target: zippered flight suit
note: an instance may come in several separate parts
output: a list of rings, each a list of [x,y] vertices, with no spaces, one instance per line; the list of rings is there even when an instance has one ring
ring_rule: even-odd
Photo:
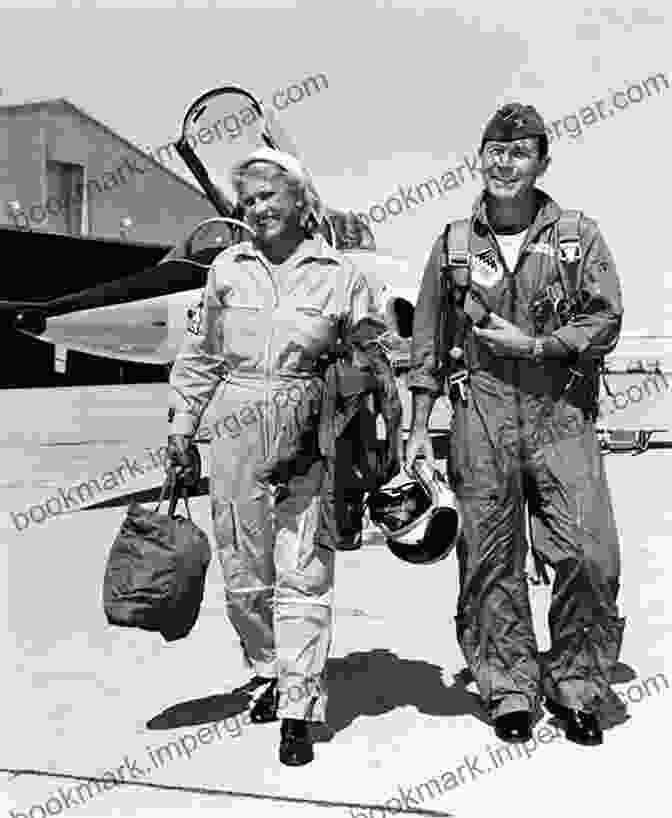
[[[540,332],[535,322],[535,305],[558,279],[552,231],[562,212],[555,201],[538,190],[539,209],[523,243],[515,270],[508,270],[488,221],[483,196],[476,203],[471,223],[470,242],[472,285],[487,307],[528,334],[554,339],[547,345],[552,356],[540,362],[496,356],[473,332],[467,335],[464,354],[470,374],[464,400],[452,394],[453,420],[449,471],[463,513],[464,533],[458,547],[460,589],[456,619],[458,640],[492,718],[519,710],[536,710],[541,692],[565,706],[597,713],[610,694],[610,674],[618,659],[624,625],[616,604],[620,571],[619,544],[603,462],[590,411],[590,378],[572,379],[569,366],[590,371],[592,361],[612,351],[618,341],[622,319],[621,289],[612,256],[595,222],[584,217],[581,240],[584,254],[582,298],[591,307],[563,325],[555,319]],[[409,388],[440,394],[440,325],[442,240],[437,241],[427,263],[415,313]],[[555,571],[549,619],[552,647],[541,668],[532,623],[525,569],[527,545],[524,513],[526,500],[533,505],[542,533],[534,547]]]
[[[342,318],[355,322],[371,312],[373,301],[370,285],[351,263],[319,236],[304,241],[282,265],[273,265],[248,241],[222,251],[211,266],[200,315],[193,321],[171,373],[175,412],[172,433],[194,434],[206,407],[213,401],[211,498],[214,530],[225,581],[228,616],[240,639],[245,659],[258,675],[277,676],[280,698],[279,717],[324,721],[326,696],[323,673],[331,642],[334,569],[334,552],[317,544],[324,465],[319,458],[292,476],[280,495],[263,478],[263,468],[286,441],[318,417],[323,384],[316,372],[317,358],[334,347]]]

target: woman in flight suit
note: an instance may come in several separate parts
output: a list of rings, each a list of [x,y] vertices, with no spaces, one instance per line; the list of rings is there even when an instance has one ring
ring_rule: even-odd
[[[214,401],[215,417],[210,484],[215,537],[225,580],[228,616],[239,636],[246,662],[267,685],[250,713],[254,723],[281,719],[280,761],[289,765],[307,764],[314,758],[307,723],[325,721],[326,699],[324,672],[331,642],[334,552],[316,544],[321,518],[323,460],[309,457],[280,487],[274,484],[267,467],[290,440],[300,438],[319,412],[322,383],[317,371],[318,357],[334,347],[342,320],[356,322],[372,310],[372,293],[368,281],[316,231],[314,193],[299,162],[289,155],[263,147],[233,169],[231,179],[255,238],[225,249],[210,268],[200,317],[191,324],[170,376],[174,413],[169,441],[173,462],[185,468],[190,466],[190,444],[206,407]]]

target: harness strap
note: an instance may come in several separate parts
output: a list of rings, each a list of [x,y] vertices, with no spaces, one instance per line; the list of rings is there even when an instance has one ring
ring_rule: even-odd
[[[566,300],[571,304],[575,301],[580,291],[583,256],[580,227],[583,216],[582,211],[572,210],[562,211],[554,230],[554,240],[555,257]]]
[[[459,286],[470,286],[470,270],[471,256],[469,246],[471,219],[463,219],[448,224],[444,232],[444,238],[445,266],[454,270],[459,268],[465,270],[462,281],[458,281],[454,273],[455,283]]]
[[[454,373],[466,370],[464,358],[456,359],[452,353],[459,348],[464,353],[465,340],[468,324],[468,318],[464,311],[464,302],[471,285],[471,260],[470,245],[471,219],[464,219],[447,224],[443,234],[443,242],[440,271],[441,275],[441,297],[442,305],[438,344],[444,377],[452,377]]]

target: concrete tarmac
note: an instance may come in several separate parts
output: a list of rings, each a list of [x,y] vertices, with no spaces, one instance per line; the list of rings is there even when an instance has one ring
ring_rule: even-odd
[[[219,811],[238,816],[370,816],[380,818],[401,811],[410,815],[507,816],[626,815],[667,803],[665,730],[670,725],[672,660],[672,515],[668,480],[672,453],[654,451],[641,456],[609,455],[606,460],[623,550],[622,611],[628,622],[614,689],[627,703],[630,719],[606,731],[602,748],[581,748],[567,742],[546,715],[535,727],[535,740],[524,747],[501,745],[485,720],[456,642],[453,619],[458,586],[455,555],[435,566],[408,566],[396,560],[377,536],[369,537],[361,551],[337,555],[334,644],[329,662],[329,730],[318,731],[314,763],[299,769],[284,768],[277,760],[279,725],[252,726],[245,716],[251,697],[242,687],[248,680],[234,632],[226,619],[220,567],[213,557],[199,621],[188,638],[169,644],[158,635],[108,626],[101,606],[102,582],[108,550],[126,512],[123,505],[89,508],[97,502],[158,485],[162,472],[150,456],[165,443],[165,386],[140,387],[5,391],[0,397],[4,430],[0,436],[0,528],[7,608],[0,759],[0,814],[38,818],[48,815],[119,816],[189,815]],[[550,596],[547,588],[530,588],[540,649],[549,645],[545,621]],[[72,507],[41,520],[36,510],[25,526],[19,514],[59,496],[62,488]],[[193,519],[212,537],[208,497],[192,500]],[[67,489],[96,477],[101,493],[80,503]],[[120,467],[126,457],[125,484],[103,489],[104,475]]]

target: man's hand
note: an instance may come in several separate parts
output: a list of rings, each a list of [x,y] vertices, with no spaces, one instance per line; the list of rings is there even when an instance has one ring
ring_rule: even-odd
[[[200,456],[196,447],[192,441],[192,435],[171,434],[168,438],[166,462],[166,472],[173,478],[179,478],[187,489],[195,488],[200,478],[201,467]]]
[[[525,358],[530,356],[534,341],[533,337],[526,335],[518,327],[492,312],[490,318],[490,323],[487,329],[473,328],[474,335],[482,342],[496,355],[504,357]]]
[[[433,470],[435,467],[435,460],[433,446],[428,429],[414,429],[411,430],[406,447],[405,463],[408,470],[412,468],[414,461],[419,457],[424,457],[428,466]]]

